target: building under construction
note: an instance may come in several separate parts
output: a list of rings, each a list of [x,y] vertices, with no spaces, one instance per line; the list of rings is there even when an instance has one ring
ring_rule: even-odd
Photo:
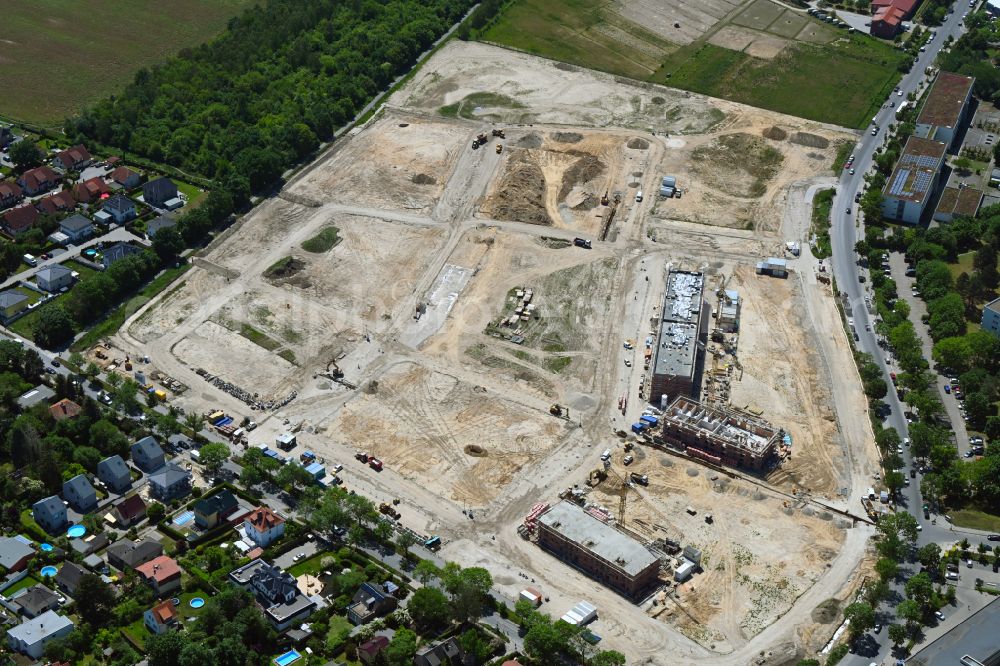
[[[696,397],[704,362],[704,348],[707,337],[710,306],[703,299],[704,279],[703,273],[671,270],[668,274],[659,330],[653,359],[650,398],[651,402],[663,405],[680,395]]]
[[[661,418],[663,426],[663,439],[670,445],[683,449],[690,455],[713,463],[759,471],[767,470],[777,459],[782,432],[763,420],[741,411],[725,407],[708,407],[688,397],[682,396],[674,400],[664,412]]]
[[[562,501],[537,518],[539,546],[598,581],[632,600],[637,599],[649,592],[657,585],[661,561],[639,542],[602,521],[572,502]]]

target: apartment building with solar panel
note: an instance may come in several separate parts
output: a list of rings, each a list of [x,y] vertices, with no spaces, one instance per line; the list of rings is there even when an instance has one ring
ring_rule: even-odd
[[[941,142],[915,136],[910,136],[898,161],[883,190],[882,214],[887,218],[908,224],[915,225],[919,223],[936,189],[944,162],[947,145]]]

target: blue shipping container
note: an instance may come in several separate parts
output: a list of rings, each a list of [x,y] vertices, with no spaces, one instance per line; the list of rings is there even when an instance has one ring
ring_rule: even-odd
[[[317,479],[321,479],[326,475],[326,471],[324,467],[319,463],[312,463],[305,468],[311,475]]]
[[[640,421],[647,423],[651,426],[655,426],[658,424],[658,420],[655,416],[649,415],[644,415],[640,417]]]
[[[630,427],[634,433],[642,433],[646,427],[646,423],[640,422],[639,423],[635,423]]]

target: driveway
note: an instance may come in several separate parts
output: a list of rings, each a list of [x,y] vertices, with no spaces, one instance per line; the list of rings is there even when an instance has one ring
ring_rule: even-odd
[[[298,553],[304,553],[305,557],[298,559],[301,561],[319,552],[319,547],[316,541],[309,541],[304,544],[290,551],[281,555],[274,559],[274,564],[285,570],[297,564],[294,558]]]

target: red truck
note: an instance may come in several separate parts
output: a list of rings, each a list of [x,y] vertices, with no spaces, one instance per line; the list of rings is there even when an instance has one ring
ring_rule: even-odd
[[[369,466],[376,471],[382,471],[383,467],[383,463],[378,459],[374,457],[370,457],[368,461]]]

